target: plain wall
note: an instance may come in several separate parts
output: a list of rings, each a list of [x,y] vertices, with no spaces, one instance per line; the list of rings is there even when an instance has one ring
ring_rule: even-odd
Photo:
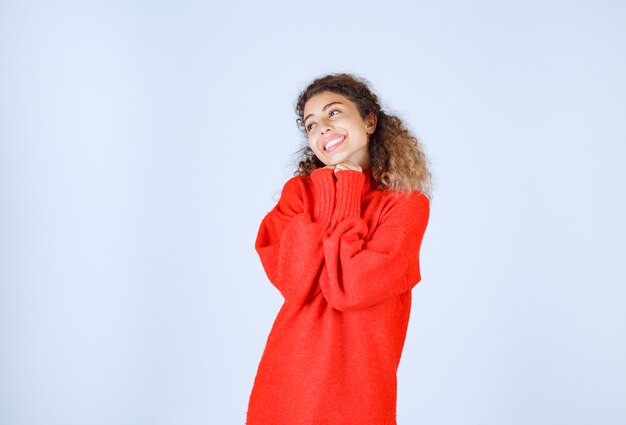
[[[8,425],[130,425],[243,424],[252,384],[268,333],[283,299],[265,275],[253,246],[261,218],[272,208],[285,181],[293,174],[294,155],[304,142],[295,125],[294,103],[298,94],[315,76],[346,71],[368,78],[387,111],[399,115],[424,144],[435,178],[430,222],[421,247],[422,280],[413,291],[413,308],[398,377],[398,424],[407,425],[626,424],[626,312],[626,224],[626,119],[626,5],[616,1],[537,2],[204,2],[200,1],[68,2],[1,1],[0,6],[0,423]]]

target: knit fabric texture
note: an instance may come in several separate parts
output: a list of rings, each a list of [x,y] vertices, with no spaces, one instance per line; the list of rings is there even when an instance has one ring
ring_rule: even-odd
[[[262,220],[255,243],[255,248],[269,280],[285,299],[271,328],[257,371],[248,404],[245,425],[396,425],[397,372],[406,336],[411,308],[411,290],[421,280],[419,254],[430,213],[429,199],[418,191],[402,194],[379,190],[370,168],[360,171],[318,168],[308,176],[291,177],[284,185],[278,202]]]

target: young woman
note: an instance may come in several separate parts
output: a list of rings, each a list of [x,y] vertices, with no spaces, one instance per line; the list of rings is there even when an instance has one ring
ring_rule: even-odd
[[[397,372],[409,321],[412,288],[421,280],[419,261],[420,246],[429,220],[431,176],[421,144],[407,129],[399,118],[384,112],[366,80],[349,74],[331,74],[316,79],[300,94],[296,105],[297,121],[307,141],[294,176],[285,183],[278,203],[262,220],[255,244],[255,248],[270,282],[279,290],[285,300],[270,331],[250,395],[246,425],[396,425]]]

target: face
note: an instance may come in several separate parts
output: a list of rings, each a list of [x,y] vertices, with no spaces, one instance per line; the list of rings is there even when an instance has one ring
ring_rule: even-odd
[[[361,117],[355,104],[344,96],[331,92],[326,91],[309,98],[304,107],[304,125],[307,133],[309,146],[320,160],[327,165],[333,165],[347,161],[360,166],[363,169],[369,168],[369,159],[368,148],[369,136],[374,132],[376,124],[375,114],[370,113],[365,120]]]

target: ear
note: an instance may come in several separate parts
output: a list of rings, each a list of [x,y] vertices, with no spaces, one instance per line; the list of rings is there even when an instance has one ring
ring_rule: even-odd
[[[366,122],[366,130],[367,134],[373,134],[375,130],[377,123],[377,116],[372,112],[370,112],[367,116],[365,120]]]

